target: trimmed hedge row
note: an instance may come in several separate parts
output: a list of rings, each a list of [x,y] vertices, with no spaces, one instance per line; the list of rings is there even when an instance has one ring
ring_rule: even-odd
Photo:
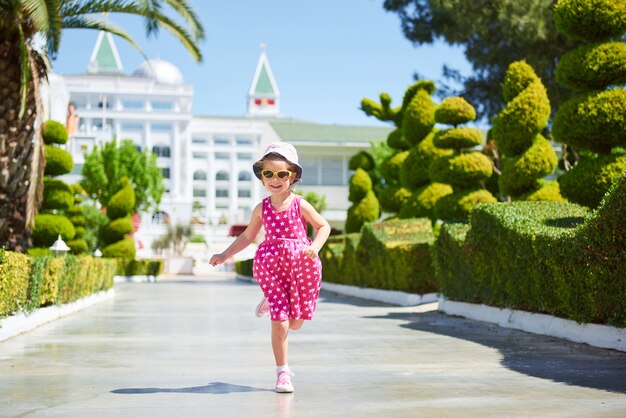
[[[508,204],[480,205],[472,212],[471,225],[444,224],[434,246],[434,262],[442,293],[450,299],[550,314],[583,322],[603,323],[621,327],[626,326],[626,238],[626,172],[605,197],[601,206],[595,213],[575,204],[559,202],[516,202]]]
[[[40,307],[52,304],[62,304],[71,302],[102,290],[110,289],[113,285],[113,279],[118,265],[115,260],[96,258],[82,255],[78,256],[69,255],[57,258],[51,257],[30,257],[21,253],[9,252],[0,252],[0,317],[4,317],[19,311],[29,312]]]
[[[158,276],[163,272],[164,266],[164,260],[139,260],[117,259],[118,263],[116,274],[122,276]]]

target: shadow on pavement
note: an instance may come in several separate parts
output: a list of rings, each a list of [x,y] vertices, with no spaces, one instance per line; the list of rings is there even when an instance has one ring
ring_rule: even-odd
[[[331,292],[327,290],[322,289],[320,292],[319,302],[327,303],[340,304],[348,304],[361,307],[392,307],[397,305],[388,304],[383,302],[369,300],[361,298],[340,294]]]
[[[269,391],[274,392],[274,390],[241,385],[237,385],[220,382],[212,382],[207,385],[203,386],[180,388],[124,388],[111,391],[111,393],[120,394],[140,394],[163,393],[188,393],[211,394],[224,394],[250,392],[258,392]]]
[[[400,327],[438,334],[469,341],[496,349],[502,354],[502,364],[509,369],[527,375],[572,385],[598,389],[620,393],[626,393],[626,353],[579,344],[556,338],[505,328],[492,324],[444,315],[438,312],[428,312],[424,313],[391,313],[386,316],[373,316],[367,317],[409,321]]]

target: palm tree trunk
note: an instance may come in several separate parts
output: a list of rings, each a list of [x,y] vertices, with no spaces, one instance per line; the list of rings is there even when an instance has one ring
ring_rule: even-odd
[[[11,250],[24,251],[29,247],[30,231],[27,209],[29,198],[29,189],[32,193],[31,185],[32,165],[35,151],[33,142],[34,134],[34,125],[36,118],[36,107],[34,89],[30,87],[26,102],[26,110],[22,118],[18,118],[21,100],[20,93],[21,80],[20,75],[19,40],[15,37],[11,40],[5,40],[0,43],[0,246],[4,246]]]

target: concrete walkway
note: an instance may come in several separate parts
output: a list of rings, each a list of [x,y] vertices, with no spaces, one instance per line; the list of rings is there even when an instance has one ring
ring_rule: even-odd
[[[391,307],[323,293],[315,319],[290,336],[290,364],[295,373],[295,394],[275,394],[275,372],[269,338],[269,318],[257,319],[252,312],[261,295],[255,284],[238,282],[231,276],[183,277],[152,284],[116,284],[116,298],[0,343],[0,417],[423,417],[626,417],[626,353],[600,349],[442,315],[432,310],[434,305],[418,308]]]

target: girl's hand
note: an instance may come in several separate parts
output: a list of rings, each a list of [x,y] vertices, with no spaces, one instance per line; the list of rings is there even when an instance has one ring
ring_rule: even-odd
[[[313,260],[318,257],[318,251],[314,248],[311,246],[310,246],[303,249],[303,254]]]
[[[209,262],[209,264],[215,267],[216,266],[225,262],[226,261],[226,257],[222,253],[218,254],[214,254],[211,258]]]

